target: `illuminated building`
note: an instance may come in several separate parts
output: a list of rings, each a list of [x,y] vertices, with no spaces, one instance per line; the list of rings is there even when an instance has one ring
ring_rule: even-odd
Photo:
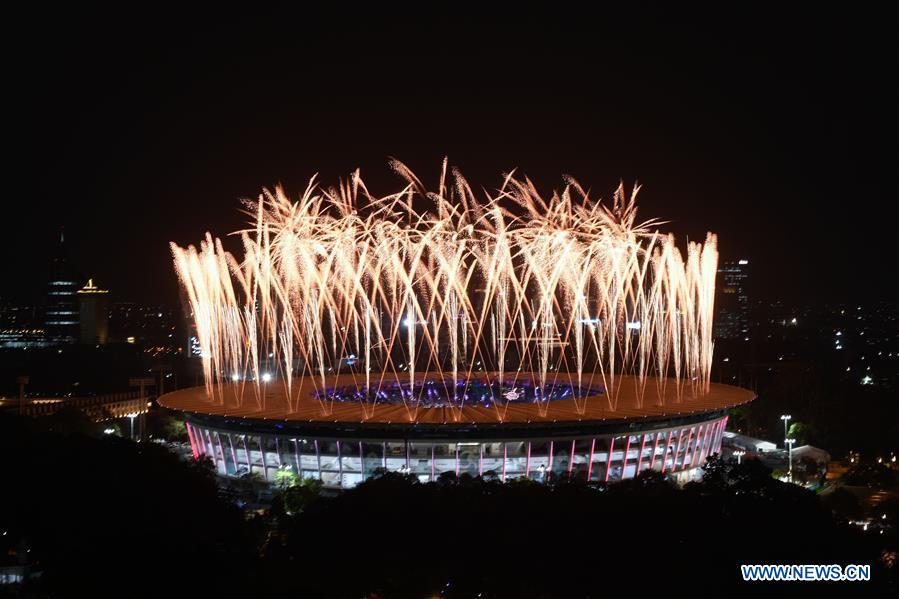
[[[648,380],[645,401],[639,401],[634,378],[622,381],[616,411],[601,400],[606,391],[599,385],[589,390],[594,396],[582,412],[562,392],[543,415],[535,403],[525,400],[527,381],[522,379],[501,420],[496,419],[495,406],[480,400],[462,408],[457,420],[452,417],[452,410],[435,400],[410,421],[404,406],[387,392],[376,416],[368,417],[360,405],[352,401],[334,401],[329,414],[323,414],[310,382],[293,388],[300,400],[292,412],[287,409],[283,380],[266,378],[260,383],[260,402],[242,406],[209,403],[203,386],[162,395],[159,404],[184,413],[194,455],[211,457],[219,474],[232,477],[254,472],[271,482],[281,469],[321,481],[327,487],[350,488],[382,469],[414,475],[424,482],[433,481],[443,473],[478,475],[506,481],[525,476],[540,481],[564,476],[596,482],[612,482],[634,477],[638,471],[652,470],[672,475],[681,483],[695,478],[708,456],[719,451],[729,408],[755,399],[752,391],[713,383],[706,395],[676,399],[673,380],[661,391],[656,380]],[[353,389],[352,375],[329,378],[328,390]],[[251,381],[237,381],[224,388],[225,395],[255,384]],[[559,390],[570,389],[571,381],[557,385]],[[669,396],[661,399],[651,397],[654,393]]]
[[[93,279],[89,279],[86,285],[76,293],[79,305],[80,335],[81,344],[106,344],[108,340],[108,291],[100,289],[93,284]]]
[[[734,339],[747,338],[749,330],[749,297],[747,289],[748,277],[748,260],[741,259],[736,261],[727,261],[720,265],[717,272],[718,276],[716,306],[717,310],[714,326],[714,334],[717,339]]]
[[[71,266],[67,259],[64,240],[64,234],[61,230],[56,252],[51,262],[50,279],[48,283],[45,328],[47,336],[57,343],[62,344],[75,343],[80,337],[78,305],[75,293],[79,286],[78,278],[73,274]]]

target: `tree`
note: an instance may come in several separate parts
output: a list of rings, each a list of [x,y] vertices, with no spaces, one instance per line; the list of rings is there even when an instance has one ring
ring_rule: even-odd
[[[186,425],[183,419],[170,416],[165,420],[163,430],[165,438],[170,441],[183,441],[188,438]]]
[[[186,426],[183,418],[168,411],[160,411],[158,412],[152,412],[148,416],[148,428],[151,435],[170,441],[184,441],[188,438]]]
[[[16,481],[15,492],[0,493],[0,529],[29,542],[29,560],[42,573],[20,596],[55,597],[99,597],[126,594],[130,597],[160,597],[172,593],[174,578],[163,574],[175,563],[191,567],[191,575],[178,580],[178,593],[193,597],[207,590],[220,597],[248,593],[255,555],[242,514],[231,504],[221,500],[208,461],[186,461],[159,444],[134,442],[111,435],[87,436],[69,431],[35,429],[30,427],[58,427],[48,420],[13,418],[0,414],[0,454],[15,457],[4,463],[9,480]]]
[[[732,461],[729,462],[723,459],[717,452],[708,457],[705,463],[702,467],[703,473],[702,481],[705,486],[710,487],[725,487],[728,483],[729,479],[728,475]]]
[[[288,515],[293,515],[301,513],[313,502],[319,498],[322,485],[321,481],[311,478],[304,478],[297,484],[295,484],[283,490],[281,494],[281,500],[284,511]]]
[[[280,468],[276,474],[274,480],[275,486],[282,490],[295,486],[297,484],[298,478],[296,474],[289,468]]]
[[[805,445],[809,443],[810,438],[814,437],[814,430],[812,426],[808,424],[800,422],[793,422],[788,429],[788,438],[792,438],[796,440],[796,445],[798,446]]]

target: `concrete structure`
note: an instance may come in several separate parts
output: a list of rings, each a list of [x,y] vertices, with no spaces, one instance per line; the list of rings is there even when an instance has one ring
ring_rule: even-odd
[[[256,381],[241,381],[217,388],[211,401],[204,386],[164,394],[158,402],[165,407],[183,411],[195,456],[210,456],[222,476],[238,476],[252,471],[271,481],[281,469],[321,480],[326,487],[351,488],[380,469],[410,473],[426,483],[446,472],[494,477],[503,481],[525,476],[543,481],[551,477],[572,477],[597,482],[610,482],[630,478],[647,469],[672,474],[681,482],[692,479],[710,454],[719,452],[729,408],[755,399],[754,392],[717,383],[702,397],[692,397],[688,388],[679,397],[673,380],[647,379],[643,395],[634,377],[622,377],[614,410],[603,386],[596,386],[582,406],[569,399],[551,400],[543,411],[533,402],[486,403],[477,401],[460,409],[433,405],[410,412],[402,402],[379,406],[376,412],[350,401],[323,401],[313,378],[294,379],[289,403],[283,381],[260,382],[258,396],[249,390],[257,388]],[[325,393],[355,384],[351,375],[331,376],[324,384]],[[489,381],[490,373],[480,375]]]

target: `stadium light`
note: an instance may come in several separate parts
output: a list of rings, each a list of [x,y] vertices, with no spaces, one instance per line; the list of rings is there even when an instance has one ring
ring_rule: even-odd
[[[788,473],[789,481],[793,483],[792,472],[792,452],[793,444],[797,441],[792,438],[786,438],[785,442],[788,446],[788,461],[789,459]]]
[[[791,415],[785,414],[780,416],[780,418],[784,423],[784,437],[786,440],[787,434],[788,436],[788,421],[793,418],[792,417]]]

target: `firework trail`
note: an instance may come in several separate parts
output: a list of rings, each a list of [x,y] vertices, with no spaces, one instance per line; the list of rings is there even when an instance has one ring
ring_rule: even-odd
[[[536,400],[545,415],[550,390],[559,374],[575,377],[577,389],[604,388],[604,394],[572,394],[581,412],[589,401],[604,401],[615,411],[622,375],[634,375],[639,399],[664,397],[666,385],[676,385],[678,398],[707,393],[713,349],[712,323],[717,254],[715,234],[708,234],[704,244],[690,242],[684,257],[672,236],[657,231],[658,221],[637,222],[636,187],[629,193],[620,185],[610,206],[594,199],[574,180],[544,200],[529,179],[506,175],[498,191],[477,198],[463,177],[444,162],[436,192],[428,191],[418,177],[396,160],[391,165],[406,183],[399,192],[381,197],[370,194],[358,171],[329,189],[312,179],[300,199],[291,201],[280,186],[247,204],[252,227],[238,232],[244,255],[237,259],[209,234],[199,247],[171,245],[175,267],[191,309],[200,346],[207,393],[211,401],[264,404],[267,378],[284,386],[291,411],[298,403],[296,377],[313,381],[323,414],[331,408],[328,383],[335,374],[351,375],[367,417],[373,416],[385,385],[398,386],[410,420],[415,419],[428,380],[446,384],[452,412],[458,419],[470,381],[492,379],[509,390],[524,379],[537,390]],[[507,402],[502,393],[490,401],[501,421]],[[647,394],[649,380],[660,388]]]

